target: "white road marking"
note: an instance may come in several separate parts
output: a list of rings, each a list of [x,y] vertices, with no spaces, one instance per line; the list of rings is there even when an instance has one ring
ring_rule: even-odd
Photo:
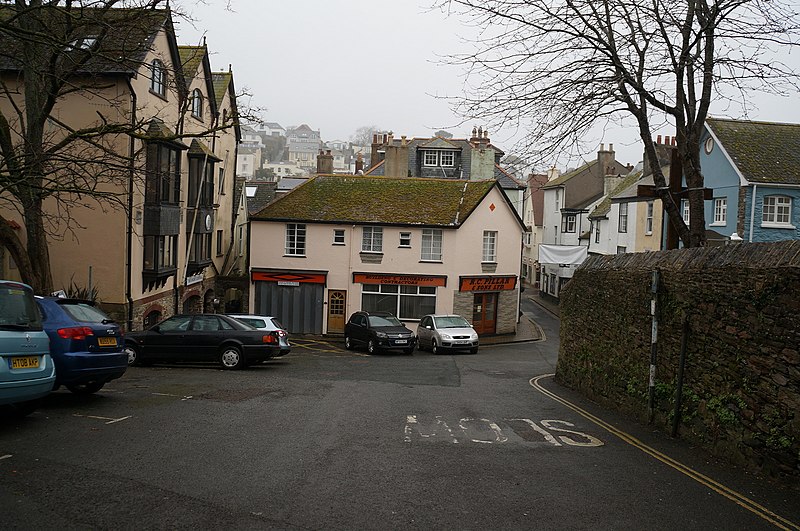
[[[523,422],[527,424],[535,431],[543,436],[547,442],[549,442],[555,446],[562,446],[562,444],[558,442],[554,436],[545,430],[530,419],[524,418],[516,418],[512,419],[504,419],[510,421],[519,421]]]
[[[7,455],[0,456],[0,460],[8,459],[9,458],[13,457],[12,454],[5,454]]]
[[[165,393],[161,393],[153,392],[151,395],[172,397],[179,398],[183,401],[189,400],[193,398],[193,395],[178,395]]]
[[[566,421],[558,420],[542,420],[541,424],[550,430],[558,432],[569,433],[583,437],[589,440],[589,442],[580,442],[566,436],[559,436],[559,439],[565,443],[573,446],[588,447],[604,446],[604,443],[598,439],[590,435],[580,432],[558,428],[551,425],[554,423],[559,423],[570,427],[574,427],[574,424]]]
[[[75,414],[72,415],[76,417],[89,418],[97,420],[103,420],[107,421],[106,424],[113,424],[128,419],[132,417],[131,415],[120,418],[113,418],[98,416],[89,415]]]
[[[495,433],[495,440],[471,439],[472,442],[489,444],[506,442],[509,439],[503,435],[502,431],[497,424],[487,419],[482,419],[464,418],[459,420],[459,425],[465,432],[469,429],[464,423],[483,422]]]

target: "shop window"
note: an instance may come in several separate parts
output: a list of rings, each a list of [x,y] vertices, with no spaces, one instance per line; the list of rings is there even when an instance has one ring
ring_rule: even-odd
[[[362,289],[362,301],[361,308],[365,311],[380,311],[389,312],[401,319],[419,319],[427,314],[435,313],[436,305],[436,288],[429,286],[415,286],[381,285],[363,284]]]

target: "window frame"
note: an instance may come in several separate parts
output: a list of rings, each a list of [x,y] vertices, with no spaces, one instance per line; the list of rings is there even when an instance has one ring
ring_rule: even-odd
[[[203,117],[203,96],[201,91],[197,88],[192,91],[191,110],[191,116],[202,121]]]
[[[364,226],[362,229],[362,233],[361,252],[365,253],[382,254],[383,232],[383,227],[379,226]]]
[[[618,226],[618,233],[627,233],[628,223],[628,202],[619,203]]]
[[[572,213],[568,214],[562,214],[562,225],[561,229],[562,233],[568,233],[572,234],[576,233],[577,227],[577,215]]]
[[[306,224],[300,223],[287,223],[285,230],[285,243],[284,256],[306,257],[306,241],[307,229]]]
[[[433,286],[399,285],[393,284],[362,284],[361,295],[361,309],[365,311],[389,311],[399,319],[404,320],[418,320],[426,315],[436,313],[437,288]]]
[[[725,226],[727,223],[727,197],[714,197],[713,212],[713,221],[710,226]]]
[[[411,232],[399,232],[399,243],[398,248],[412,248],[412,236]]]
[[[652,235],[654,227],[654,201],[646,201],[646,207],[645,234],[648,235]]]
[[[442,229],[427,228],[422,230],[422,236],[420,254],[420,261],[427,262],[442,262],[443,238],[443,233]]]
[[[482,249],[482,263],[497,263],[497,241],[498,231],[483,230]]]
[[[342,245],[340,246],[346,245],[345,237],[346,239],[345,229],[333,229],[333,238],[332,245]]]
[[[162,98],[166,98],[166,87],[167,81],[166,68],[163,62],[160,59],[156,58],[151,61],[150,68],[151,72],[150,91],[154,94]]]
[[[772,194],[763,196],[762,205],[762,215],[761,226],[768,228],[794,228],[791,222],[792,210],[793,204],[792,197],[781,194]],[[771,211],[771,219],[766,219],[768,207]],[[786,221],[779,221],[782,216],[786,216]],[[768,202],[775,203],[769,206]]]

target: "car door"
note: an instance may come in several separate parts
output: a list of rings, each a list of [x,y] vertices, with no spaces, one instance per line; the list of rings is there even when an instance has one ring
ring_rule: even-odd
[[[163,321],[154,327],[147,331],[141,345],[143,356],[148,358],[169,359],[179,359],[183,356],[186,349],[185,343],[188,330],[191,323],[191,316],[174,316]]]
[[[350,329],[350,336],[352,340],[360,344],[366,344],[368,336],[367,319],[365,315],[361,314],[358,314],[353,316]]]
[[[193,320],[191,328],[187,336],[187,344],[190,348],[187,349],[187,359],[202,361],[206,361],[215,359],[218,351],[218,346],[222,339],[220,321],[218,317],[214,315],[196,315]]]
[[[417,331],[418,340],[420,346],[424,346],[426,347],[430,345],[431,332],[430,328],[432,325],[432,318],[429,316],[425,316],[420,322]]]

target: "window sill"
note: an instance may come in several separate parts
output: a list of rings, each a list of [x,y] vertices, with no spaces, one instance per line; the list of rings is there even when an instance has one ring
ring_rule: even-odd
[[[403,249],[410,249],[411,247],[411,245],[399,245],[398,248]]]
[[[715,222],[708,225],[711,227],[723,227],[727,225],[727,222]]]
[[[793,230],[797,228],[794,225],[790,224],[770,223],[766,223],[762,222],[760,228],[780,229],[784,229]]]
[[[381,251],[365,251],[363,250],[359,252],[363,255],[378,256],[383,256],[383,252]]]
[[[430,260],[420,259],[419,263],[426,263],[441,264],[444,262],[441,260]]]
[[[306,258],[306,256],[305,254],[301,255],[297,254],[284,254],[283,257],[290,258]]]
[[[345,243],[333,242],[332,245],[335,246],[343,246],[347,245]]]
[[[166,94],[161,94],[155,91],[151,89],[149,89],[149,93],[165,101],[168,101]]]

